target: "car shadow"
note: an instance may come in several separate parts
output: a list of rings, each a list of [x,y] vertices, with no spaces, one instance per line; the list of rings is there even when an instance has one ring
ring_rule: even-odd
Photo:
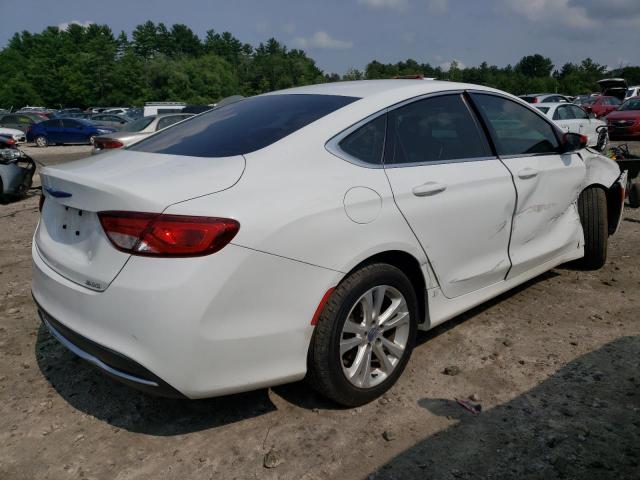
[[[640,415],[640,376],[638,372],[640,353],[640,336],[620,338],[571,362],[536,387],[506,403],[474,415],[463,408],[452,399],[424,398],[417,403],[435,416],[453,420],[453,425],[415,444],[389,461],[370,476],[379,480],[402,479],[554,479],[640,479]]]
[[[247,393],[202,400],[186,400],[157,397],[132,389],[108,377],[70,352],[51,336],[44,326],[40,325],[37,335],[35,350],[38,367],[46,379],[62,398],[74,408],[116,427],[133,432],[156,436],[171,436],[194,432],[226,425],[266,414],[276,409],[269,398],[267,388]]]

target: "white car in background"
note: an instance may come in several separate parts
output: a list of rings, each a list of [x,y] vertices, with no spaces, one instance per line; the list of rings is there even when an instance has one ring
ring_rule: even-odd
[[[113,377],[138,388],[164,395],[198,398],[244,391],[307,378],[316,389],[342,405],[359,405],[370,401],[392,387],[408,362],[418,329],[429,329],[560,264],[579,259],[584,268],[600,268],[606,261],[608,236],[617,230],[622,210],[624,177],[614,161],[584,148],[581,135],[561,132],[545,115],[515,97],[487,87],[438,81],[381,80],[329,83],[291,89],[248,98],[182,121],[128,147],[74,162],[42,169],[43,208],[33,243],[33,296],[43,323],[64,346]]]
[[[25,132],[21,131],[21,130],[3,127],[0,127],[0,136],[10,137],[17,143],[26,143],[26,136]]]
[[[552,120],[565,132],[575,133],[587,136],[588,139],[587,146],[594,147],[598,145],[599,136],[598,127],[602,127],[606,128],[607,123],[605,121],[590,117],[584,110],[575,104],[557,103],[542,103],[532,105],[539,110]],[[604,144],[603,151],[608,141],[608,133]]]

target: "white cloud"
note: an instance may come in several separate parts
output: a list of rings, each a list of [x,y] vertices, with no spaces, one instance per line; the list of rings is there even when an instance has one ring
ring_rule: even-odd
[[[436,14],[442,14],[448,11],[449,4],[449,0],[428,0],[428,8],[429,12]]]
[[[405,11],[408,6],[408,0],[358,0],[358,3],[367,7],[374,9],[387,9],[399,11]]]
[[[443,62],[439,65],[442,70],[446,72],[447,70],[448,72],[451,67],[453,62],[455,62],[457,66],[458,69],[463,69],[467,67],[464,63],[457,59],[453,59],[450,61]]]
[[[339,50],[351,49],[353,46],[353,41],[339,40],[332,37],[326,32],[322,31],[318,31],[309,38],[301,37],[297,37],[294,39],[294,43],[297,47],[302,48],[330,49]]]
[[[62,31],[66,31],[69,27],[71,25],[76,24],[74,25],[79,25],[83,27],[87,27],[95,23],[96,22],[90,21],[81,22],[77,20],[72,20],[68,22],[63,22],[57,25],[58,29]]]
[[[504,0],[508,8],[514,13],[524,17],[528,20],[533,23],[553,25],[554,26],[560,25],[566,27],[578,29],[588,29],[597,26],[598,22],[588,16],[585,9],[581,6],[576,6],[572,4],[571,0]]]

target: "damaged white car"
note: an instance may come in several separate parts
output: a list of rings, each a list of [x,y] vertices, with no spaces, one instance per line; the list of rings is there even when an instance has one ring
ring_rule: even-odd
[[[361,405],[379,396],[396,382],[411,356],[417,329],[427,330],[558,265],[576,260],[585,268],[600,268],[606,261],[608,237],[618,228],[624,197],[624,182],[616,163],[586,148],[586,137],[563,132],[544,115],[516,97],[482,86],[423,80],[384,80],[334,83],[304,87],[248,98],[181,122],[124,149],[77,162],[44,168],[41,174],[44,196],[42,214],[33,244],[33,294],[44,324],[61,343],[111,376],[138,388],[164,395],[198,398],[243,391],[307,378],[322,393],[344,405]]]

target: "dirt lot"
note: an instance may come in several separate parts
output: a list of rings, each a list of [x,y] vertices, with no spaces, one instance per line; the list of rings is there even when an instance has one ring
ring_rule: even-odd
[[[37,217],[37,196],[0,207],[0,368],[0,479],[254,479],[425,479],[539,478],[612,479],[639,479],[640,467],[640,210],[626,209],[619,233],[610,240],[610,261],[597,273],[557,268],[522,287],[419,337],[419,344],[400,383],[380,400],[358,409],[339,409],[300,383],[235,396],[191,402],[153,398],[121,386],[76,359],[45,332],[38,321],[30,294],[30,244]],[[65,161],[89,151],[86,147],[57,147],[35,152],[43,163]],[[476,417],[458,406],[454,399],[476,395],[483,411]],[[457,375],[442,374],[447,365],[460,368]]]

